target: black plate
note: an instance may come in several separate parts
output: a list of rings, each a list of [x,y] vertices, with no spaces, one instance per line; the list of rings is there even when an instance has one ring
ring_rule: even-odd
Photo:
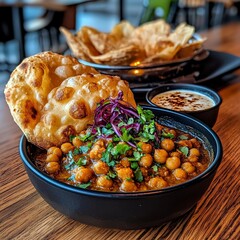
[[[182,75],[185,69],[193,62],[197,63],[207,58],[209,54],[208,50],[204,49],[198,49],[192,56],[185,58],[177,59],[172,61],[168,61],[148,64],[144,64],[135,66],[112,66],[92,63],[79,59],[79,62],[85,65],[93,67],[101,73],[104,74],[118,76],[130,82],[145,82],[150,80],[148,79],[156,79],[160,81],[181,75]]]
[[[168,61],[153,63],[140,64],[136,66],[132,66],[126,65],[127,66],[122,65],[122,66],[115,65],[111,65],[99,64],[86,61],[82,59],[78,59],[80,63],[94,68],[100,71],[111,71],[109,72],[124,70],[128,70],[145,69],[160,68],[168,66],[179,65],[179,64],[188,62],[195,59],[197,60],[199,55],[200,55],[207,50],[204,49],[199,49],[192,55],[191,56],[179,59]],[[206,55],[205,55],[206,57],[208,56]]]
[[[223,52],[213,51],[209,50],[209,56],[205,60],[197,62],[193,60],[182,72],[182,73],[175,77],[170,77],[160,81],[157,79],[153,79],[149,78],[148,81],[141,82],[129,83],[131,88],[135,94],[140,93],[145,93],[152,88],[160,86],[167,83],[185,83],[202,84],[214,80],[218,79],[231,72],[240,68],[240,57],[227,53]]]

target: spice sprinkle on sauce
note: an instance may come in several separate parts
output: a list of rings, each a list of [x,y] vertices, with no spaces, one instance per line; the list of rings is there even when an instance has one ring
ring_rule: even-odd
[[[213,100],[211,98],[204,95],[200,93],[197,93],[193,91],[185,90],[172,90],[162,93],[160,93],[153,97],[151,101],[156,105],[160,107],[178,111],[183,111],[187,112],[194,111],[198,111],[208,109],[214,106],[215,104]]]

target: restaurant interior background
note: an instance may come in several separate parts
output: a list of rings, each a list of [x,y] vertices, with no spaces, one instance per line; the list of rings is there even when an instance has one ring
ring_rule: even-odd
[[[135,26],[154,18],[159,18],[164,16],[164,12],[161,7],[157,7],[154,5],[161,5],[163,1],[165,6],[167,1],[157,0],[153,1],[149,0],[102,0],[98,1],[94,1],[77,6],[75,29],[71,29],[75,32],[85,25],[93,27],[101,31],[109,32],[113,26],[119,22],[121,18],[127,20]],[[178,7],[179,7],[181,2],[190,2],[194,7],[192,8],[197,10],[189,21],[194,21],[193,17],[196,18],[196,16],[200,17],[200,25],[197,26],[197,22],[191,24],[196,25],[198,32],[209,27],[215,27],[216,25],[223,24],[229,21],[239,19],[239,1],[234,1],[234,5],[231,4],[232,0],[218,0],[212,11],[215,16],[215,19],[211,26],[205,25],[206,21],[206,14],[207,10],[206,5],[201,5],[202,0],[188,1],[179,0]],[[2,91],[8,79],[11,72],[21,60],[18,53],[19,49],[18,43],[13,38],[4,43],[0,38],[0,90]],[[45,50],[51,50],[57,52],[64,52],[66,45],[64,37],[60,35],[60,43],[55,42],[50,46],[47,33],[42,28],[41,33],[44,40],[42,46],[39,37],[39,31],[30,31],[25,33],[24,38],[26,50],[26,56],[29,56]],[[36,20],[42,17],[46,10],[40,7],[24,7],[24,23],[29,25],[31,30],[31,23],[36,24]],[[184,8],[178,8],[178,13],[175,23],[186,20],[185,10]],[[169,16],[176,10],[176,5],[173,4],[174,11],[170,6],[167,20],[170,22],[173,21],[173,16]],[[120,11],[120,3],[122,2],[122,17]],[[200,7],[195,8],[195,6],[200,5]],[[150,7],[152,3],[153,8]],[[176,0],[171,2],[177,2]],[[0,27],[0,33],[2,30]]]

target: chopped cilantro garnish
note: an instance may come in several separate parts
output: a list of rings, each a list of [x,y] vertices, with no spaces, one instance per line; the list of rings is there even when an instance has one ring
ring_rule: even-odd
[[[189,138],[185,135],[181,135],[177,137],[181,140],[187,140]]]
[[[64,166],[66,170],[68,170],[72,169],[75,165],[75,162],[72,158],[68,164]]]
[[[88,161],[86,157],[84,156],[80,158],[79,159],[76,163],[77,166],[85,166],[86,165]]]
[[[179,150],[186,156],[188,156],[189,150],[189,148],[185,146],[181,146],[183,147],[179,147]]]
[[[73,151],[73,156],[80,154],[80,153],[79,149],[75,148]]]
[[[132,162],[131,165],[132,170],[133,169],[137,169],[139,166],[137,162]]]
[[[109,171],[107,175],[108,179],[112,179],[111,178],[113,179],[117,176],[114,172],[110,171]]]
[[[115,166],[115,161],[112,160],[113,154],[112,156],[111,151],[113,148],[114,147],[112,143],[109,143],[105,152],[103,152],[102,157],[101,159],[109,165],[107,166],[113,166],[111,167]]]
[[[154,115],[151,110],[145,110],[140,106],[138,104],[137,109],[137,111],[140,116],[141,122],[144,123],[149,121],[153,119],[154,117]]]
[[[132,181],[133,180],[129,177],[128,177],[124,180],[128,181]]]
[[[153,166],[152,167],[153,171],[156,172],[158,171],[158,167],[159,166],[155,165]]]
[[[137,168],[134,173],[134,174],[136,181],[141,182],[143,181],[143,176],[141,171],[140,168]]]
[[[139,161],[144,154],[137,151],[134,151],[133,153],[133,157],[127,159],[131,162],[138,161]]]
[[[91,147],[85,146],[80,146],[79,150],[83,153],[83,154],[88,152],[90,148]]]
[[[111,149],[111,154],[114,156],[123,155],[121,154],[126,154],[127,151],[131,149],[131,146],[128,145],[124,143],[118,143],[116,146]]]
[[[74,135],[70,135],[69,137],[69,141],[72,142],[75,137]]]
[[[85,189],[91,185],[91,183],[89,182],[87,183],[77,184],[76,186],[80,188],[81,188]]]
[[[168,132],[168,133],[164,131],[163,130],[161,136],[164,138],[168,138],[173,139],[175,137],[174,134]]]
[[[72,175],[66,179],[69,181],[74,181],[75,179],[75,175]]]

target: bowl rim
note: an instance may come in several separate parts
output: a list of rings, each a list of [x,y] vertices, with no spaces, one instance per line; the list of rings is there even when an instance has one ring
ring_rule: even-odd
[[[171,111],[175,111],[183,113],[199,113],[204,112],[218,108],[222,103],[222,99],[220,95],[214,90],[208,87],[194,84],[188,83],[180,83],[178,84],[164,84],[164,85],[153,88],[147,92],[145,97],[147,102],[152,106],[163,109],[167,109],[168,108],[161,107],[153,103],[151,100],[153,98],[152,94],[155,92],[154,96],[158,94],[159,93],[161,93],[173,90],[185,90],[192,91],[198,93],[200,93],[210,98],[214,101],[214,106],[211,107],[206,109],[194,111],[181,111],[173,110]],[[202,91],[208,92],[213,98],[203,93]],[[168,90],[160,91],[158,90],[169,87],[169,89]]]
[[[24,165],[34,174],[39,178],[44,181],[54,186],[73,193],[84,194],[82,195],[97,197],[107,198],[128,199],[150,196],[161,194],[167,194],[170,192],[186,188],[198,182],[202,181],[209,175],[217,169],[220,164],[222,160],[223,151],[222,144],[217,134],[209,127],[204,123],[193,117],[172,110],[164,109],[160,109],[152,106],[144,105],[142,106],[151,110],[164,112],[168,114],[169,113],[182,118],[192,121],[196,123],[205,129],[213,138],[216,144],[216,148],[217,150],[213,160],[206,170],[197,176],[183,183],[172,186],[167,187],[163,189],[145,191],[133,192],[109,192],[78,188],[78,187],[67,184],[54,179],[45,173],[39,170],[30,158],[27,152],[27,146],[29,143],[25,135],[23,134],[20,139],[19,146],[19,151],[20,157]]]

